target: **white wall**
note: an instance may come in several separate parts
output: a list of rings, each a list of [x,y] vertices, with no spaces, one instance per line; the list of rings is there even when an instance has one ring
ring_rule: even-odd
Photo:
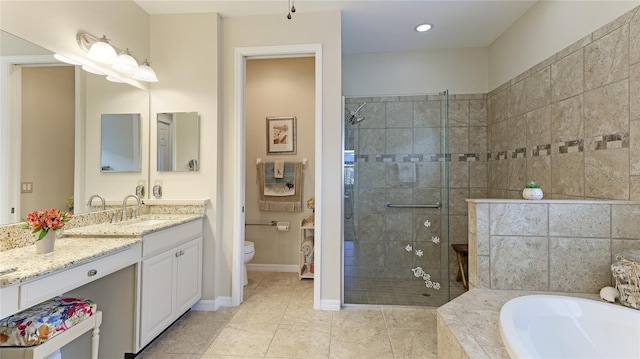
[[[152,150],[150,154],[150,189],[158,179],[163,183],[163,199],[209,199],[204,227],[203,288],[203,300],[213,300],[219,296],[220,290],[216,288],[221,278],[230,277],[230,271],[227,264],[232,258],[222,258],[220,248],[221,243],[218,224],[222,209],[219,198],[216,194],[219,189],[218,172],[220,164],[218,159],[220,146],[218,129],[219,125],[219,69],[219,16],[214,13],[201,14],[151,15],[151,49],[154,60],[153,65],[161,81],[151,84],[151,106],[150,146]],[[157,114],[166,112],[198,112],[200,116],[200,170],[196,172],[157,172],[157,151],[156,120]]]
[[[638,0],[616,1],[539,1],[515,23],[489,46],[489,91],[494,89],[547,58],[584,37],[640,4]]]
[[[488,50],[484,48],[472,48],[470,49],[445,49],[441,50],[360,54],[343,56],[343,94],[348,97],[357,96],[415,95],[420,94],[437,93],[448,89],[452,94],[459,93],[487,93],[488,79]]]
[[[234,145],[235,86],[234,81],[234,52],[236,47],[266,46],[322,43],[322,80],[323,86],[322,101],[322,164],[323,174],[321,191],[323,206],[322,210],[322,267],[321,300],[340,301],[342,216],[341,211],[341,135],[342,131],[341,88],[341,17],[339,12],[327,12],[325,13],[297,13],[290,22],[281,15],[273,15],[223,18],[223,86],[224,90],[223,115],[222,151],[224,164],[221,179],[223,198],[223,258],[230,261],[232,252],[233,222],[238,213],[233,213],[233,194],[236,185],[245,186],[234,179],[236,155]],[[221,294],[228,295],[231,290],[231,262],[222,264],[220,270],[230,275],[221,284]]]

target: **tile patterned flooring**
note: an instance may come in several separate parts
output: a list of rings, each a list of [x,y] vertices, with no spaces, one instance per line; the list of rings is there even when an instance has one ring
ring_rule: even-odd
[[[423,281],[418,278],[404,279],[380,278],[368,278],[346,277],[344,285],[345,287],[345,295],[344,299],[346,304],[379,304],[409,306],[421,306],[438,307],[445,304],[449,301],[446,290],[450,290],[450,298],[453,299],[466,292],[461,282],[452,281],[447,289],[445,284],[440,290],[435,290],[430,288],[426,288]],[[430,295],[425,297],[423,293]]]
[[[430,359],[437,357],[436,308],[411,308],[376,306],[346,307],[339,311],[318,311],[313,309],[313,280],[299,280],[295,273],[249,272],[249,283],[245,288],[245,302],[237,308],[223,308],[214,312],[190,311],[148,346],[137,358],[144,359],[186,359],[319,358],[335,359],[382,358]]]

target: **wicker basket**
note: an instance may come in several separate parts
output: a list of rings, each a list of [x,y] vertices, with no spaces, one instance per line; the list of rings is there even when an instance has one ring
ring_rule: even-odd
[[[640,309],[640,250],[629,250],[616,255],[616,262],[613,263],[611,267],[613,277],[615,281],[615,286],[620,294],[620,302],[622,305],[636,309]]]

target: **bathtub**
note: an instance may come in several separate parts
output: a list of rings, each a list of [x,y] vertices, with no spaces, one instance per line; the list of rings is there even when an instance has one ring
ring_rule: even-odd
[[[500,331],[505,346],[512,359],[533,358],[565,359],[574,358],[598,358],[605,359],[640,358],[640,311],[614,304],[598,301],[564,296],[546,295],[532,295],[515,298],[505,303],[500,312]]]

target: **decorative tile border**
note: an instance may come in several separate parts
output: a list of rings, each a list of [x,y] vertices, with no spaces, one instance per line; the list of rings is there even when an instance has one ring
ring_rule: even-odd
[[[447,162],[451,161],[451,154],[436,154],[430,156],[430,162]]]
[[[496,152],[495,155],[494,159],[497,160],[502,160],[507,159],[507,152],[509,151],[498,151],[500,152]]]
[[[485,153],[444,154],[440,153],[435,153],[433,154],[390,154],[368,155],[355,155],[355,162],[360,163],[368,163],[372,162],[383,163],[411,163],[434,162],[449,162],[453,161],[460,162],[469,162],[484,161]],[[486,160],[490,160],[488,156]]]
[[[375,162],[395,162],[396,160],[396,155],[394,154],[382,154],[384,155],[379,155],[375,157]]]
[[[518,158],[525,158],[526,156],[526,148],[522,147],[524,148],[519,148],[515,149],[512,153],[511,158],[515,159]]]
[[[595,137],[596,146],[594,150],[618,149],[623,148],[629,148],[629,133],[617,133],[619,134],[613,134]]]
[[[539,145],[535,146],[532,150],[532,156],[534,157],[547,155],[551,155],[551,144],[546,144],[544,145]]]
[[[571,153],[583,152],[584,150],[584,140],[582,139],[578,139],[580,140],[575,140],[562,142],[558,143],[559,147],[559,152],[560,154]]]
[[[468,153],[464,154],[459,154],[458,157],[458,161],[463,162],[478,161],[480,160],[480,156],[479,154],[471,153]]]
[[[422,154],[410,154],[412,155],[407,155],[402,158],[402,161],[405,162],[423,162],[424,160],[424,155]]]
[[[583,152],[585,151],[585,142],[590,143],[589,150],[600,150],[630,148],[630,138],[629,134],[625,132],[594,137],[587,140],[581,139],[560,142],[552,144],[537,145],[531,147],[531,156],[534,157],[544,156],[553,154],[558,155]],[[514,150],[500,151],[491,153],[487,153],[487,161],[496,160],[513,159],[526,157],[527,148],[518,148]]]

